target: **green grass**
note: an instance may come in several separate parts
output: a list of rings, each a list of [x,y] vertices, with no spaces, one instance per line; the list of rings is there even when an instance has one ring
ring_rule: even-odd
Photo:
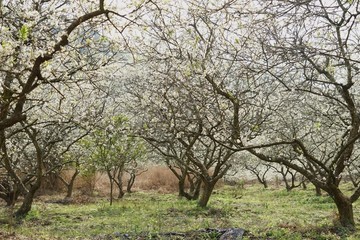
[[[160,194],[152,192],[138,192],[128,195],[123,199],[115,202],[111,207],[105,199],[100,199],[95,203],[80,205],[62,205],[46,203],[36,201],[32,210],[21,224],[12,225],[6,224],[0,225],[0,232],[11,232],[34,239],[92,239],[96,236],[123,234],[137,235],[142,234],[149,235],[166,232],[187,232],[207,228],[222,228],[237,227],[246,229],[248,233],[246,239],[252,238],[267,239],[360,239],[360,232],[350,235],[340,228],[334,228],[334,221],[336,217],[336,207],[330,198],[326,196],[316,197],[313,189],[306,190],[296,189],[290,192],[282,189],[264,189],[259,185],[246,186],[243,188],[226,186],[215,191],[206,209],[202,209],[197,206],[196,202],[179,199],[176,194]],[[356,221],[360,223],[360,206],[356,203],[354,207]],[[9,215],[3,207],[0,213],[3,220]],[[215,236],[204,236],[204,239],[215,239]]]

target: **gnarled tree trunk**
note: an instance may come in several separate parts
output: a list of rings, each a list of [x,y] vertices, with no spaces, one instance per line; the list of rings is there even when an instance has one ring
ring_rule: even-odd
[[[351,201],[349,197],[345,196],[340,190],[336,189],[337,190],[331,190],[330,195],[333,199],[337,207],[338,212],[339,216],[339,221],[341,225],[342,226],[350,230],[355,230],[355,223],[353,211],[353,206]]]
[[[41,185],[41,177],[39,177],[35,180],[37,181],[31,186],[29,190],[25,196],[21,206],[20,207],[15,213],[15,216],[19,218],[25,217],[31,209],[33,201],[35,194],[40,187]]]

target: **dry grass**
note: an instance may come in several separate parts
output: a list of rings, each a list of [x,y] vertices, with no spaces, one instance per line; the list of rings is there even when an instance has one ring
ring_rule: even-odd
[[[137,177],[136,182],[135,180],[134,188],[138,190],[154,190],[159,192],[160,193],[172,193],[177,191],[178,189],[178,181],[176,177],[174,175],[167,167],[163,166],[152,166],[154,167],[149,167],[147,172],[144,173]]]
[[[178,180],[168,168],[164,166],[150,166],[147,171],[136,177],[135,184],[134,182],[133,190],[138,191],[145,191],[149,190],[158,192],[159,193],[173,193],[178,191]],[[109,194],[110,190],[110,186],[107,174],[98,172],[94,175],[78,175],[75,181],[74,190],[75,195],[88,195],[105,196]],[[59,192],[65,192],[65,186],[60,180],[54,181],[50,184],[48,179],[44,179],[42,188],[39,192],[39,195],[48,195],[59,194]],[[61,173],[64,179],[69,180],[74,172],[73,170],[66,170]],[[125,173],[124,182],[124,188],[126,188],[128,177]],[[117,191],[115,188],[115,195]]]
[[[155,166],[149,166],[145,172],[138,176],[137,175],[132,191],[153,191],[159,193],[178,193],[178,180],[176,177],[166,166],[157,165]],[[80,173],[75,180],[73,195],[74,200],[79,197],[81,198],[85,195],[91,197],[105,197],[109,195],[110,191],[110,184],[106,173],[98,172],[94,175],[89,174],[85,175]],[[64,184],[58,179],[54,179],[44,178],[42,186],[37,196],[55,196],[59,197],[59,194],[65,196],[66,188]],[[66,181],[70,180],[74,172],[73,170],[64,170],[61,175]],[[222,179],[217,183],[216,188],[222,187],[226,184]],[[123,186],[126,190],[127,181],[129,176],[125,173]],[[114,191],[114,196],[117,196],[118,189],[115,186]],[[190,187],[187,182],[185,187]]]

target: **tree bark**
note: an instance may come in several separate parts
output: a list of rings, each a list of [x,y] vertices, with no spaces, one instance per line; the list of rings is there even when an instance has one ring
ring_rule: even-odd
[[[339,216],[339,222],[341,226],[350,230],[355,230],[355,224],[353,212],[353,208],[352,203],[349,197],[346,197],[342,192],[341,194],[340,190],[335,190],[331,195],[337,207],[338,212]]]
[[[203,208],[205,208],[207,205],[214,188],[215,184],[215,183],[211,181],[212,182],[207,182],[203,181],[203,191],[199,200],[198,205]]]
[[[15,215],[17,218],[21,218],[25,217],[30,210],[31,210],[32,204],[36,191],[40,188],[41,184],[41,178],[38,178],[35,183],[31,187],[25,196],[21,206],[15,213]]]

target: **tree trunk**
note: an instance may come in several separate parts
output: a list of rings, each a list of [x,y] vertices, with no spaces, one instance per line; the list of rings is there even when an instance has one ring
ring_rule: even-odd
[[[136,175],[135,173],[130,173],[130,175],[127,185],[127,193],[131,193],[132,192],[131,190],[133,185],[135,181]]]
[[[266,180],[264,176],[262,177],[261,178],[259,174],[256,174],[256,176],[258,180],[258,182],[264,186],[264,188],[268,188],[268,185]]]
[[[337,207],[339,216],[339,221],[342,227],[346,228],[350,230],[355,230],[355,224],[353,212],[353,208],[351,200],[340,192],[341,191],[337,190],[330,196],[333,196],[334,201]]]
[[[112,176],[111,171],[112,170],[108,169],[106,171],[109,179],[110,187],[110,206],[112,205],[113,201],[113,190],[114,180]]]
[[[197,179],[195,182],[194,186],[195,186],[193,191],[192,191],[189,193],[193,196],[192,197],[193,200],[197,200],[198,199],[200,195],[201,185],[202,182],[201,179]]]
[[[178,188],[179,194],[178,192],[179,197],[184,197],[188,199],[189,200],[191,199],[189,198],[190,196],[186,193],[185,188],[185,179],[182,175],[182,177],[178,179]]]
[[[190,186],[189,190],[190,194],[194,193],[198,187],[199,183],[201,184],[201,179],[195,175],[192,175],[188,173],[186,175],[186,180],[187,178]]]
[[[116,185],[117,183],[119,193],[118,194],[118,198],[121,199],[124,195],[125,194],[123,190],[123,172],[122,168],[120,168],[118,173],[117,176],[117,180]]]
[[[14,206],[15,202],[17,198],[15,194],[15,192],[11,192],[9,193],[0,193],[0,199],[2,199],[6,202],[6,206],[11,207],[9,206]]]
[[[179,184],[178,182],[179,190],[179,197],[184,197],[188,200],[196,200],[198,199],[200,194],[201,180],[197,180],[190,188],[189,192],[186,192],[185,189],[185,178],[181,178],[180,180],[179,178]]]
[[[255,175],[257,178],[258,182],[264,186],[264,188],[268,188],[268,185],[264,175],[263,175],[261,178],[260,173],[253,171],[252,171]]]
[[[283,177],[283,180],[285,184],[286,189],[288,192],[292,190],[292,189],[287,180],[286,177]]]
[[[41,152],[38,147],[37,142],[36,144],[38,155],[37,160],[38,162],[36,179],[34,183],[27,192],[22,203],[21,207],[16,211],[14,215],[18,218],[22,218],[26,216],[31,209],[33,200],[35,195],[35,194],[41,186],[42,178],[42,161]]]
[[[207,205],[214,188],[215,184],[215,183],[211,181],[212,182],[207,182],[203,181],[203,191],[199,200],[198,205],[201,207],[205,208]]]
[[[74,183],[73,185],[74,182],[72,181],[68,183],[70,184],[68,185],[67,186],[67,193],[65,197],[65,199],[70,198],[72,197],[73,187]]]
[[[6,206],[14,206],[16,201],[18,198],[20,194],[19,188],[15,186],[14,187],[10,186],[10,183],[5,183],[2,185],[3,187],[4,188],[0,189],[2,192],[0,192],[0,199],[2,199],[6,202]],[[7,186],[4,184],[8,184]]]
[[[72,197],[74,182],[75,184],[75,180],[77,176],[80,172],[77,168],[75,172],[73,175],[70,180],[70,182],[66,185],[67,189],[67,193],[65,198],[70,198]]]
[[[22,218],[26,216],[27,214],[31,209],[34,196],[35,192],[28,192],[30,193],[26,194],[22,204],[20,208],[15,212],[15,216],[19,218]]]
[[[32,186],[31,187],[28,192],[25,196],[21,206],[15,213],[15,216],[19,218],[21,218],[25,217],[30,210],[31,210],[32,204],[36,191],[40,188],[41,184],[41,179],[37,179],[34,185]]]
[[[121,199],[125,194],[123,190],[122,182],[120,182],[118,186],[119,194],[118,193],[118,198]]]
[[[321,190],[322,189],[317,186],[315,186],[316,196],[321,196],[322,195]]]
[[[113,181],[109,176],[110,180],[109,178],[110,182],[110,207],[112,205],[113,201]]]

